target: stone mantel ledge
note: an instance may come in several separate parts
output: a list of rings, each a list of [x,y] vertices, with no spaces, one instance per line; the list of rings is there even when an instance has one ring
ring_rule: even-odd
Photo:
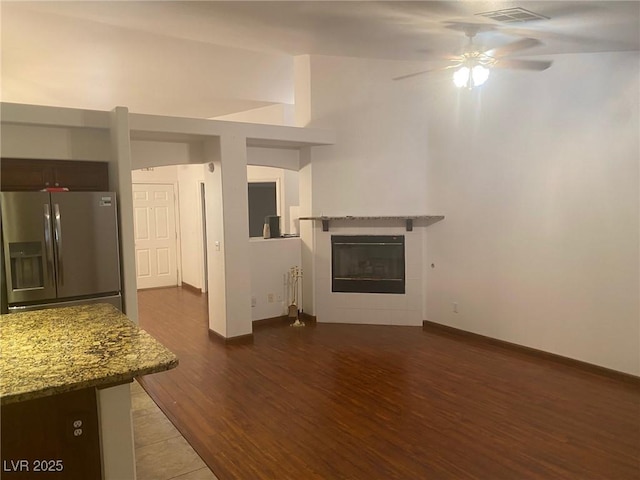
[[[94,304],[59,308],[55,308],[0,315],[0,400],[3,405],[93,387],[107,387],[131,381],[134,377],[168,370],[178,366],[178,359],[174,354],[111,305],[105,304]]]
[[[378,220],[399,220],[405,222],[406,231],[413,231],[413,220],[425,220],[425,226],[428,226],[446,218],[442,215],[395,215],[393,216],[314,216],[300,217],[299,220],[321,221],[322,225],[323,231],[329,231],[329,222],[333,220],[342,221],[365,221],[369,220],[373,221]]]

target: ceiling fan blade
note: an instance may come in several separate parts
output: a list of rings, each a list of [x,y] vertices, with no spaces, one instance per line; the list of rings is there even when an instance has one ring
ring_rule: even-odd
[[[455,64],[457,65],[452,65],[444,67],[433,69],[418,72],[393,78],[391,79],[395,81],[400,80],[401,80],[421,75],[432,72],[443,71],[458,67],[461,64]]]
[[[531,38],[524,38],[514,42],[488,50],[484,53],[489,56],[494,57],[498,57],[508,55],[515,52],[526,49],[534,47],[543,43],[537,39]]]
[[[432,70],[424,70],[426,71],[422,71],[410,74],[397,77],[393,78],[394,81],[401,80],[409,78],[416,76],[422,75],[434,71]]]
[[[477,23],[463,22],[449,21],[445,23],[445,28],[457,31],[462,32],[468,37],[472,37],[481,32],[486,32],[496,30],[497,26],[493,24],[489,23]]]
[[[545,70],[551,66],[552,61],[533,60],[511,59],[498,59],[494,66],[495,68],[516,69],[522,70],[541,71]]]

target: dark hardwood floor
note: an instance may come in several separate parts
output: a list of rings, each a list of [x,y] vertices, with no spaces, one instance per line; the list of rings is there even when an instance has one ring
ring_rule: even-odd
[[[448,334],[427,333],[419,327],[400,327],[323,324],[297,329],[283,324],[255,329],[253,345],[223,345],[208,335],[205,297],[183,289],[160,289],[139,292],[140,325],[178,355],[181,364],[174,370],[144,377],[141,384],[221,480],[394,479],[636,479],[640,478],[640,386],[549,360]]]

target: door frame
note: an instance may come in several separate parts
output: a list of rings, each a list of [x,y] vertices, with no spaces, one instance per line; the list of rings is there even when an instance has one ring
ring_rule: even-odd
[[[174,212],[176,236],[176,258],[177,280],[177,286],[182,286],[182,277],[181,232],[181,224],[179,207],[178,186],[177,182],[160,181],[146,180],[147,181],[132,182],[132,190],[134,185],[171,185],[173,194]],[[132,201],[132,209],[134,208]]]
[[[208,261],[206,221],[206,186],[204,181],[199,181],[200,205],[200,213],[201,219],[200,223],[201,235],[201,249],[202,255],[201,260],[202,262],[201,269],[202,267],[201,292],[205,294],[208,290]]]

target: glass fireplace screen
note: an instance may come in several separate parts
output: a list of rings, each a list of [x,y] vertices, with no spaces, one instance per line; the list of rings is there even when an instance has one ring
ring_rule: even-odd
[[[405,294],[405,253],[404,236],[374,235],[346,236],[332,235],[332,292],[384,293]]]

